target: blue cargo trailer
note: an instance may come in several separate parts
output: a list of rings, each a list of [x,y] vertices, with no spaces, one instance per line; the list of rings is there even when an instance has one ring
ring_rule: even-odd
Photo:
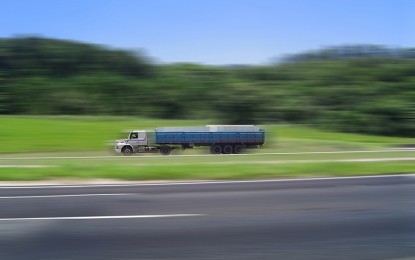
[[[184,149],[202,146],[209,146],[211,154],[221,154],[219,153],[229,154],[233,153],[237,154],[242,153],[245,149],[261,147],[265,142],[265,131],[253,125],[209,125],[204,127],[166,127],[156,128],[155,131],[144,131],[140,130],[132,131],[127,140],[117,140],[116,143],[115,151],[127,155],[138,152],[147,152],[152,151],[167,155],[174,149],[180,148]]]
[[[158,144],[163,144],[180,145],[184,144],[198,146],[203,146],[215,144],[220,143],[230,143],[234,144],[239,143],[255,145],[262,145],[265,140],[265,136],[263,131],[257,132],[209,132],[205,133],[195,132],[159,132],[155,131],[155,142]]]

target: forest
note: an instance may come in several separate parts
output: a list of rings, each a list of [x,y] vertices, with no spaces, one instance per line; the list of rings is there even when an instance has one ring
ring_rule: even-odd
[[[237,65],[219,66],[185,63],[161,64],[154,61],[144,53],[73,41],[35,37],[0,38],[0,114],[7,115],[120,115],[159,118],[189,119],[210,118],[225,124],[299,123],[344,132],[355,132],[382,135],[415,137],[415,48],[395,48],[373,45],[360,45],[338,46],[287,56],[265,65]]]

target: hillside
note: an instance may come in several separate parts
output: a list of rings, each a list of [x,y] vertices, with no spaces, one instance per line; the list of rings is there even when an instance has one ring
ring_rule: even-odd
[[[140,53],[109,48],[103,46],[62,40],[29,37],[0,39],[0,114],[28,115],[127,115],[162,118],[194,119],[211,118],[219,123],[269,123],[282,122],[307,124],[339,131],[415,137],[415,62],[412,49],[379,49],[374,53],[375,46],[359,49],[355,52],[341,52],[342,46],[318,51],[310,56],[310,52],[287,58],[286,62],[259,66],[236,66],[228,67],[193,64],[156,64]]]

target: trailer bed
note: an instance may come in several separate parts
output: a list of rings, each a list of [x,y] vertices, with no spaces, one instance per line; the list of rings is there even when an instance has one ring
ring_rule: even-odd
[[[233,144],[256,145],[260,145],[264,144],[265,138],[265,133],[262,129],[261,131],[249,132],[188,132],[156,131],[155,136],[155,140],[156,144],[186,145],[195,145],[197,146],[219,144]]]

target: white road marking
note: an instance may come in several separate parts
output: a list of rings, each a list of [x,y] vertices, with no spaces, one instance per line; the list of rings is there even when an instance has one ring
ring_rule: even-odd
[[[69,185],[40,185],[18,186],[0,186],[0,189],[41,189],[80,188],[121,187],[130,187],[153,186],[168,186],[191,185],[199,185],[222,184],[229,184],[252,183],[261,183],[284,182],[311,181],[328,180],[356,179],[377,178],[409,177],[411,178],[415,177],[415,172],[410,174],[379,175],[359,176],[333,177],[320,177],[281,179],[271,179],[249,180],[225,181],[205,181],[173,182],[145,183],[133,183],[111,184],[101,184]]]
[[[151,218],[164,218],[185,217],[189,217],[206,216],[206,214],[168,214],[164,215],[136,215],[104,216],[85,216],[63,217],[46,217],[24,218],[0,218],[0,221],[6,221],[27,220],[89,220],[110,219],[130,219]]]
[[[0,197],[0,199],[22,199],[41,198],[55,198],[74,197],[85,197],[104,196],[123,196],[136,195],[139,193],[115,193],[113,194],[80,194],[60,195],[46,195],[26,196],[8,196]]]
[[[317,163],[344,162],[380,162],[401,161],[414,161],[415,157],[400,157],[396,158],[365,158],[343,159],[330,159],[316,160],[312,159],[308,160],[279,160],[259,161],[255,161],[254,163],[257,164],[277,164],[298,163]],[[234,161],[230,161],[228,162],[220,162],[216,164],[233,164],[236,162]],[[253,162],[247,161],[243,162],[239,162],[239,163],[246,164],[252,164]]]
[[[395,149],[373,150],[365,150],[349,151],[345,151],[307,152],[288,152],[266,153],[258,153],[236,154],[230,154],[222,155],[224,154],[216,155],[209,154],[191,155],[171,155],[167,156],[161,155],[141,155],[125,156],[121,155],[109,156],[78,156],[56,157],[22,157],[8,158],[6,157],[0,158],[0,160],[41,160],[48,159],[46,160],[55,159],[100,159],[123,158],[127,159],[150,158],[157,158],[192,157],[207,157],[230,156],[246,156],[269,155],[295,155],[318,154],[339,154],[362,153],[375,153],[398,152],[408,152],[415,151],[415,149],[411,148],[406,148],[404,149]]]
[[[401,157],[399,158],[370,158],[352,159],[344,159],[332,160],[335,162],[379,162],[386,161],[384,162],[393,161],[411,161],[415,160],[415,157]],[[321,160],[324,161],[330,162],[330,160]]]

